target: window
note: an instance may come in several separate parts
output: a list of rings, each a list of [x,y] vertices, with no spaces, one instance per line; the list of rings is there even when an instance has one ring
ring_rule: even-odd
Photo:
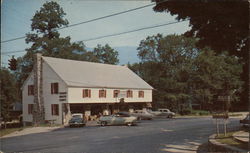
[[[144,91],[139,91],[138,94],[139,99],[140,98],[144,98]]]
[[[106,98],[106,90],[99,90],[99,98]]]
[[[34,95],[34,85],[28,85],[28,95]]]
[[[52,115],[59,115],[59,104],[51,104],[51,109]]]
[[[28,104],[28,114],[32,114],[33,112],[33,104]]]
[[[114,98],[117,98],[120,92],[120,90],[114,90],[113,95]]]
[[[58,83],[51,83],[51,94],[58,94],[58,87],[59,87]]]
[[[133,96],[133,91],[129,90],[127,92],[127,98],[132,98]]]
[[[89,89],[83,89],[82,95],[84,99],[85,98],[87,97],[90,98],[91,96],[91,90]]]

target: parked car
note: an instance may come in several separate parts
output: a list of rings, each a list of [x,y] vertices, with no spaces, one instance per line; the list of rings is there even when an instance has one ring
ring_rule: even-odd
[[[98,122],[98,123],[102,125],[100,126],[113,125],[126,125],[130,126],[132,125],[136,125],[137,119],[137,117],[133,116],[132,117],[129,113],[125,113],[121,112],[120,113],[112,114],[114,115],[101,116]]]
[[[168,118],[173,118],[175,115],[175,113],[170,111],[169,109],[158,109],[159,112],[161,112],[161,116],[166,116]]]
[[[72,117],[69,121],[69,126],[72,127],[82,127],[86,125],[86,121],[83,116],[83,114],[79,113],[74,113],[76,114],[72,114]]]
[[[134,112],[130,113],[131,114],[129,115],[136,116],[138,120],[149,120],[153,119],[154,115],[144,110],[135,110]]]
[[[161,116],[162,114],[162,112],[158,111],[154,111],[149,109],[148,111],[147,109],[147,112],[155,116]]]
[[[240,120],[240,122],[243,126],[248,127],[250,127],[250,114],[248,114],[244,119]]]

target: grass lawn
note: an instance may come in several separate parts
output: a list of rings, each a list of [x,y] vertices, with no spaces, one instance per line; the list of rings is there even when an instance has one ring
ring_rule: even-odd
[[[11,128],[1,129],[0,132],[0,137],[1,137],[8,134],[18,131],[20,131],[24,129],[24,127],[19,127],[21,128]],[[26,127],[25,126],[25,128],[26,128]]]
[[[226,137],[225,135],[224,137],[224,134],[218,134],[220,135],[216,137],[216,140],[221,143],[226,144],[239,148],[247,150],[248,148],[248,144],[241,143],[233,139],[233,136],[232,135],[236,132],[228,132]]]

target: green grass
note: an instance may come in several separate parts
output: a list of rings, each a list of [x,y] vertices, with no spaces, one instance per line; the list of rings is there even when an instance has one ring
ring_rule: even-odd
[[[223,134],[218,134],[220,135],[216,137],[216,140],[221,143],[226,144],[239,148],[247,150],[248,148],[248,144],[241,143],[237,141],[234,140],[232,135],[236,132],[228,132],[226,136]]]
[[[18,131],[20,131],[24,129],[25,128],[21,127],[19,128],[11,128],[1,129],[0,131],[0,135],[1,137],[8,134]]]

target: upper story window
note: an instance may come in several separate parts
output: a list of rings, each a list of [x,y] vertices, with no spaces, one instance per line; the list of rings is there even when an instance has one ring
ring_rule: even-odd
[[[99,90],[99,98],[106,98],[106,90]]]
[[[59,90],[58,92],[59,89],[59,87],[58,83],[51,83],[51,94],[58,94]]]
[[[32,114],[33,113],[33,109],[34,105],[32,104],[28,104],[28,114]]]
[[[34,85],[28,85],[28,95],[34,95]]]
[[[51,104],[51,111],[52,115],[59,115],[59,104]]]
[[[84,99],[85,98],[87,97],[90,98],[91,96],[91,90],[89,89],[83,89],[82,95]]]
[[[144,91],[139,91],[138,94],[139,99],[140,98],[144,98]]]
[[[117,98],[120,92],[120,90],[114,90],[113,95],[114,98]]]
[[[133,96],[133,91],[132,90],[128,90],[127,93],[127,98],[132,98]]]

